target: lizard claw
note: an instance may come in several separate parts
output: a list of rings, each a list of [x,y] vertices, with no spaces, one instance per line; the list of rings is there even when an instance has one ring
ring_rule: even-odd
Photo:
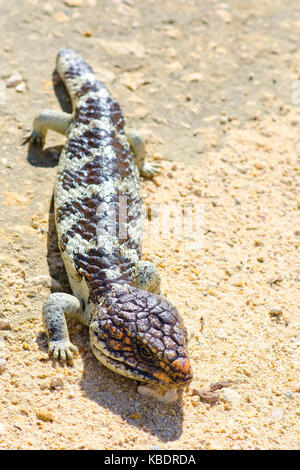
[[[42,149],[44,145],[44,139],[34,131],[33,131],[23,140],[22,145],[24,145],[28,143]]]
[[[62,362],[66,362],[67,360],[71,361],[73,357],[73,352],[77,352],[78,351],[77,347],[67,340],[62,340],[60,341],[52,341],[49,345],[49,355],[53,357],[54,360],[61,360]]]
[[[157,164],[152,163],[148,162],[145,162],[143,166],[141,171],[141,175],[146,178],[152,178],[156,175],[161,172],[161,169],[159,165]]]

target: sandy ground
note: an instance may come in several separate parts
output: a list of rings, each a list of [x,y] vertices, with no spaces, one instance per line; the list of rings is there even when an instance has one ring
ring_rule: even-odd
[[[298,0],[237,1],[155,0],[26,1],[17,0],[8,7],[7,1],[0,4],[1,83],[0,124],[1,134],[0,177],[0,446],[4,449],[300,449],[299,235],[300,111],[297,90],[300,73],[300,6]],[[81,52],[121,104],[129,126],[141,129],[146,138],[150,159],[162,160],[162,174],[153,181],[142,181],[146,207],[154,203],[204,208],[203,232],[197,232],[202,245],[191,250],[190,241],[185,236],[145,237],[144,257],[158,264],[162,278],[163,292],[181,311],[189,333],[194,379],[179,403],[165,405],[138,394],[136,382],[118,376],[101,366],[91,353],[87,328],[70,321],[71,340],[80,348],[72,366],[55,365],[48,359],[41,317],[42,304],[50,291],[69,289],[56,243],[51,202],[58,155],[65,138],[50,133],[45,154],[30,153],[20,142],[30,128],[34,115],[44,107],[59,109],[52,78],[57,51],[63,46],[72,47]],[[199,392],[217,381],[226,381],[212,405]]]

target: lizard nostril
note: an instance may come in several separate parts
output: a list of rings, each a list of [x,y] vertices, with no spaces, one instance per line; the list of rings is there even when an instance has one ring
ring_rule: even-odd
[[[186,358],[180,357],[179,358],[174,360],[171,364],[171,368],[173,369],[176,374],[176,379],[182,381],[187,381],[192,379],[192,373],[191,366],[189,358],[185,357]]]

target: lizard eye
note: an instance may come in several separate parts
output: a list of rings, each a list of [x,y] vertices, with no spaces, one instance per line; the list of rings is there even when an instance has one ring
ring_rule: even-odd
[[[148,362],[152,362],[153,361],[152,357],[152,353],[144,346],[142,346],[139,348],[139,352],[141,356],[144,360]]]

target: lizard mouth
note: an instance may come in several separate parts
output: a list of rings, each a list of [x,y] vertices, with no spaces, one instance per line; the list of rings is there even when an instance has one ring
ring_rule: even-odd
[[[188,385],[191,380],[191,376],[187,376],[179,381],[178,380],[174,380],[165,372],[163,370],[151,367],[147,369],[138,367],[119,357],[113,357],[111,352],[106,351],[105,343],[97,340],[91,334],[91,346],[94,354],[100,363],[114,372],[125,377],[139,381],[148,383],[165,388],[182,388]]]
[[[121,375],[132,379],[149,383],[156,383],[162,385],[167,385],[162,380],[155,377],[148,372],[139,369],[119,358],[115,358],[105,352],[105,348],[100,348],[100,344],[95,344],[95,342],[91,341],[92,350],[97,359],[105,366],[111,370]]]

